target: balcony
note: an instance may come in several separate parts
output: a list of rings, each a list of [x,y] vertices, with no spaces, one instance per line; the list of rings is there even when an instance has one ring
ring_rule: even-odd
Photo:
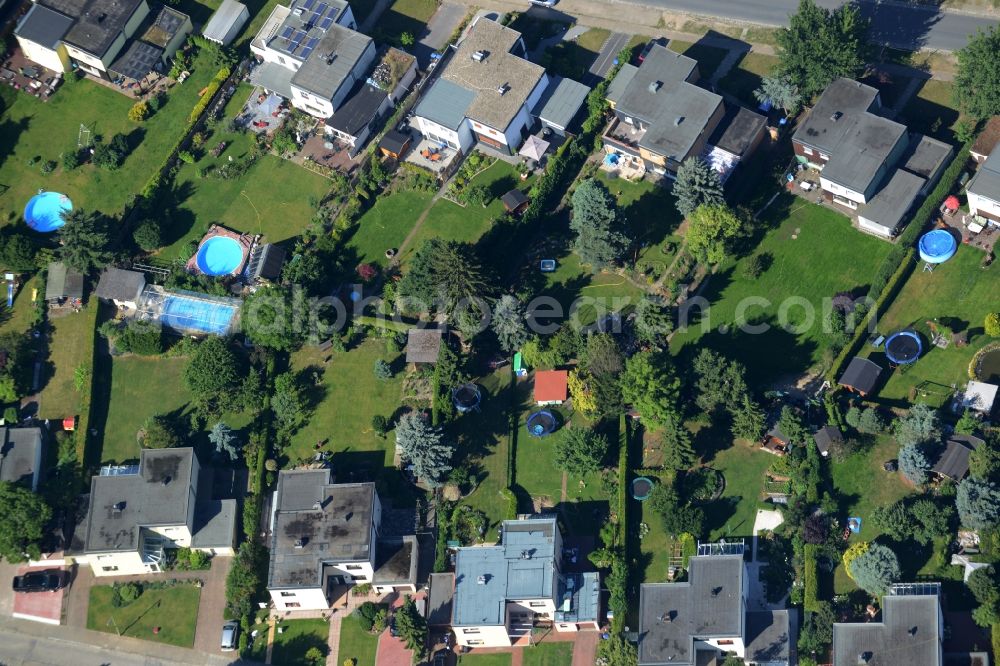
[[[605,143],[619,148],[634,155],[638,155],[639,143],[646,132],[646,129],[640,129],[628,123],[625,123],[616,117],[609,126],[605,132],[604,137]]]

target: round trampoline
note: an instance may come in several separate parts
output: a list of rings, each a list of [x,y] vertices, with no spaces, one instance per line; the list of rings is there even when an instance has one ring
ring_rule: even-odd
[[[897,365],[903,365],[915,362],[919,357],[922,351],[922,344],[918,335],[912,331],[900,331],[891,335],[885,342],[885,353],[890,362]]]
[[[452,389],[453,404],[460,413],[465,413],[477,409],[480,403],[481,397],[478,387],[472,383],[467,383]]]
[[[199,270],[206,275],[217,276],[232,274],[240,268],[243,262],[244,254],[243,248],[239,242],[232,238],[224,236],[215,236],[203,242],[199,248],[196,257],[196,263]]]
[[[29,227],[39,232],[50,233],[62,227],[65,223],[63,215],[73,209],[71,200],[66,196],[57,192],[44,192],[40,192],[31,198],[25,207],[24,218]]]
[[[526,422],[527,431],[531,436],[542,437],[552,433],[556,428],[557,424],[557,420],[554,414],[546,410],[540,410],[529,415]]]
[[[920,258],[925,262],[934,264],[943,263],[952,257],[957,252],[957,243],[954,237],[946,229],[935,229],[923,235],[919,241],[918,246]]]
[[[640,501],[644,501],[649,498],[654,485],[652,480],[646,477],[638,477],[632,481],[632,494],[634,499]]]

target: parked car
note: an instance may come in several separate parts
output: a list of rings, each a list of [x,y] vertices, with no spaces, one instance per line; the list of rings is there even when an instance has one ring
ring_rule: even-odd
[[[39,571],[33,571],[21,576],[15,576],[13,580],[13,590],[16,592],[33,592],[54,591],[63,588],[68,584],[69,578],[68,572],[60,569],[48,569]]]
[[[532,5],[540,6],[545,7],[552,7],[556,5],[557,0],[529,0]]]
[[[237,647],[237,641],[239,626],[237,622],[233,621],[229,621],[224,624],[222,628],[221,645],[221,651],[226,652],[235,651]]]
[[[641,52],[638,57],[639,62],[642,63],[647,55],[654,45],[660,45],[666,47],[669,41],[665,38],[661,37],[652,40],[648,42]]]

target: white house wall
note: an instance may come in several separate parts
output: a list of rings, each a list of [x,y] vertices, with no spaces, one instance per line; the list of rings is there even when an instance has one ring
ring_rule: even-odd
[[[62,72],[66,71],[66,63],[68,59],[64,61],[65,53],[65,48],[61,44],[55,49],[51,49],[31,41],[18,36],[17,40],[26,58],[50,70],[58,72]]]
[[[456,637],[456,644],[472,647],[509,647],[511,643],[506,627],[502,625],[491,625],[489,626],[461,627],[453,627],[453,631]]]
[[[329,603],[321,587],[314,588],[299,588],[291,590],[270,590],[271,597],[278,611],[293,610],[325,610],[329,608]]]
[[[145,574],[149,572],[140,555],[136,550],[127,552],[89,555],[85,558],[79,558],[78,562],[89,562],[93,573],[95,577],[134,575]]]
[[[967,191],[969,208],[972,214],[984,213],[994,217],[1000,217],[1000,203],[991,199],[975,193],[971,191]]]
[[[835,183],[821,175],[820,180],[822,189],[859,204],[867,203],[864,193],[854,191]]]
[[[463,153],[467,152],[474,142],[471,128],[467,120],[462,123],[457,131],[449,129],[430,120],[424,117],[416,116],[415,118],[418,129],[424,137],[430,138],[431,135],[442,139],[448,143],[458,147]]]

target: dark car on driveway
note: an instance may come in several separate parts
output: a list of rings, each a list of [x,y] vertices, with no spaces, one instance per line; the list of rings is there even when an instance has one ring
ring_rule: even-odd
[[[58,569],[45,569],[47,570],[33,571],[20,576],[15,576],[13,580],[13,590],[16,592],[33,592],[54,591],[63,588],[68,584],[69,578],[68,572]]]

